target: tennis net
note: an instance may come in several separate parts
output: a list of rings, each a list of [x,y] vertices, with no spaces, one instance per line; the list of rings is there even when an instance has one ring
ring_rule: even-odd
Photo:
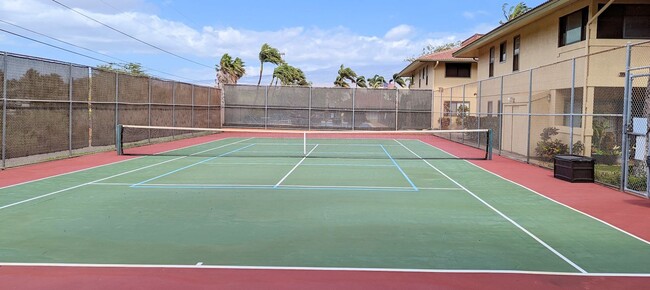
[[[491,131],[487,129],[461,130],[416,130],[394,131],[311,131],[222,128],[221,129],[126,125],[117,125],[117,154],[126,155],[188,156],[207,157],[280,157],[390,159],[492,159]],[[436,143],[453,144],[451,153],[436,148]],[[192,138],[197,138],[195,143],[182,142]],[[449,143],[451,139],[454,143]]]

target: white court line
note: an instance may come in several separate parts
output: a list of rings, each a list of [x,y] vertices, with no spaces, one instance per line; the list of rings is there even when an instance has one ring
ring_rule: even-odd
[[[516,274],[531,275],[550,276],[548,275],[559,276],[592,277],[625,277],[629,278],[642,277],[650,277],[650,273],[590,273],[539,271],[513,270],[495,270],[473,269],[419,269],[397,268],[364,268],[342,267],[299,267],[277,266],[241,266],[219,265],[175,265],[153,264],[95,264],[91,263],[87,264],[77,263],[6,263],[0,262],[0,266],[7,267],[73,267],[96,268],[143,268],[166,269],[215,269],[238,270],[272,270],[295,271],[334,271],[357,272],[387,272],[410,273],[447,273],[478,274]]]
[[[138,168],[110,176],[74,186],[63,189],[45,194],[34,197],[2,206],[0,206],[0,210],[4,209],[42,198],[56,194],[74,189],[88,185],[97,182],[106,180],[127,174],[156,166],[188,157],[189,156],[183,156],[150,165]],[[241,142],[252,139],[252,138],[234,142],[210,149],[195,153],[193,154],[198,154],[217,149],[223,147]]]
[[[585,270],[569,259],[559,252],[535,235],[506,215],[465,187],[434,166],[426,160],[421,158],[421,157],[399,141],[397,140],[394,141],[401,145],[407,150],[423,161],[436,171],[454,183],[489,208],[531,237],[532,238],[566,262],[579,271],[583,273],[588,273]]]
[[[318,144],[321,146],[342,146],[365,147],[376,147],[382,144],[356,144],[334,143],[309,143],[308,141],[307,146],[312,146]],[[256,143],[257,145],[264,146],[298,146],[302,147],[305,145],[302,143],[267,143],[261,142],[263,143]],[[398,145],[394,145],[386,144],[383,146],[390,147],[401,147]],[[386,141],[393,141],[390,139],[386,139]]]
[[[162,186],[160,187],[168,186],[172,187],[175,186],[186,186],[207,187],[212,186],[235,187],[258,187],[267,188],[275,186],[273,185],[261,185],[239,184],[153,184],[147,183],[146,185],[138,187],[155,186]],[[397,189],[401,190],[406,189],[413,189],[410,187],[390,187],[368,186],[329,186],[307,185],[282,185],[277,188],[286,188],[290,187],[305,188],[311,188],[309,187],[317,188],[361,188],[384,189]],[[417,187],[422,190],[461,191],[464,189],[453,187],[454,188],[435,187]],[[130,183],[98,183],[96,182],[88,185],[103,186],[130,186],[134,184]]]
[[[473,166],[480,169],[501,179],[508,182],[518,186],[522,188],[538,195],[550,201],[595,220],[620,232],[640,241],[646,244],[650,245],[650,241],[648,241],[607,222],[596,217],[581,211],[570,206],[562,203],[527,187],[514,181],[508,179],[500,175],[490,171],[475,164],[466,160],[464,161]],[[432,147],[443,152],[452,156],[458,157],[444,150],[440,149],[420,140],[417,140],[430,147]]]
[[[147,157],[149,156],[142,156],[118,161],[101,165],[86,168],[64,173],[54,175],[37,179],[27,181],[15,184],[0,187],[0,190],[13,187],[31,183],[49,179],[53,178],[67,175],[86,171],[111,165],[118,164],[143,158]],[[212,143],[236,138],[232,137],[228,137],[226,138],[209,141],[202,143],[196,144],[174,149],[169,150],[161,152],[155,154],[162,154],[169,152],[200,146]],[[104,152],[100,152],[97,154],[106,153]],[[165,156],[161,155],[159,156]]]
[[[245,165],[258,165],[281,166],[294,166],[294,163],[273,163],[269,162],[265,163],[261,162],[207,162],[203,164],[206,165],[228,166]],[[389,164],[384,165],[376,164],[378,165],[366,164],[354,164],[350,163],[346,164],[342,163],[337,164],[335,163],[327,163],[319,164],[313,163],[315,164],[302,164],[302,166],[325,166],[348,167],[394,167],[394,165],[387,165]]]
[[[298,163],[276,184],[275,184],[274,188],[277,188],[301,163],[319,146],[319,144],[316,144]]]

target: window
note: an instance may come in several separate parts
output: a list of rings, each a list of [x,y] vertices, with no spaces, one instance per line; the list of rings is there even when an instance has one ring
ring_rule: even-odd
[[[513,71],[519,71],[519,64],[520,44],[520,36],[515,36],[513,40]]]
[[[423,76],[420,78],[425,80],[425,85],[428,85],[428,66],[424,66],[426,67],[423,67],[421,76]],[[421,81],[420,82],[421,84]]]
[[[471,76],[471,63],[446,63],[445,66],[445,77],[449,77],[470,78]]]
[[[559,41],[558,46],[560,47],[578,42],[585,40],[586,34],[586,26],[588,14],[588,8],[586,7],[582,9],[562,17],[559,20],[560,24],[559,29]]]
[[[505,41],[500,44],[500,59],[499,57],[500,62],[504,62],[506,61],[507,51],[507,41],[506,43]]]
[[[571,115],[565,115],[563,119],[563,126],[565,126],[577,128],[581,127],[582,118],[581,113],[582,115],[582,96],[581,91],[576,90],[574,97],[574,107],[573,114],[579,114],[573,116],[573,125],[571,126]],[[565,114],[571,114],[571,106],[570,89],[564,89],[559,91],[565,91],[566,96],[563,101],[563,107]]]
[[[498,115],[501,115],[502,113],[502,104],[500,99],[497,104],[498,108],[497,106],[497,111]]]
[[[445,114],[446,116],[459,117],[465,117],[468,115],[469,109],[469,102],[454,101],[448,102],[450,101],[445,101],[444,104]]]
[[[488,101],[487,104],[487,115],[488,117],[492,117],[493,111],[493,101]]]
[[[629,39],[633,38],[640,39],[646,39],[650,38],[650,5],[646,5],[640,4],[636,5],[624,4],[613,4],[598,17],[597,38],[608,39]],[[601,4],[598,9],[602,9],[603,5]]]
[[[489,77],[493,77],[494,75],[494,70],[495,52],[495,47],[491,47],[490,49],[489,56]]]

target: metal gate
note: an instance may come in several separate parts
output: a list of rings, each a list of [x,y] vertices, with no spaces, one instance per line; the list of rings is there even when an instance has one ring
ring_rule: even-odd
[[[625,93],[626,100],[624,109],[626,118],[625,123],[623,143],[623,163],[622,165],[624,190],[647,197],[650,197],[648,189],[649,180],[648,167],[648,152],[650,152],[650,143],[648,139],[650,128],[648,121],[650,114],[650,66],[629,67],[634,55],[633,46],[628,45]],[[641,59],[641,63],[648,64],[645,59]],[[638,57],[634,63],[639,63]]]

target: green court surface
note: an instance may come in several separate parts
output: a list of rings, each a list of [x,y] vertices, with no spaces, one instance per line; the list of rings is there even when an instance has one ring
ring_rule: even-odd
[[[419,140],[398,140],[356,139],[336,140],[312,139],[307,147],[309,157],[281,157],[290,152],[303,152],[302,140],[259,138],[228,138],[179,150],[175,154],[141,157],[100,167],[0,189],[0,263],[195,265],[293,267],[372,268],[415,270],[519,271],[541,272],[650,274],[650,244],[644,241],[483,170],[465,160],[457,159]]]

